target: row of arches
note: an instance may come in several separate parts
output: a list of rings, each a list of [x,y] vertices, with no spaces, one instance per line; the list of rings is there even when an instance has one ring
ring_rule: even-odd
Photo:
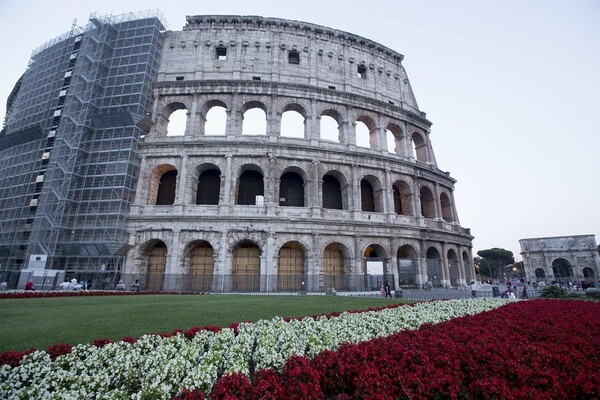
[[[443,259],[437,247],[429,247],[422,258],[413,246],[406,244],[399,248],[393,261],[385,248],[377,244],[371,244],[362,251],[360,267],[356,268],[350,251],[343,243],[333,242],[326,245],[319,255],[309,255],[311,250],[298,241],[288,241],[275,250],[274,266],[270,266],[261,247],[253,240],[242,240],[232,246],[226,266],[208,241],[196,240],[187,244],[180,258],[181,264],[177,272],[168,267],[168,246],[163,240],[153,239],[140,247],[141,266],[138,276],[142,278],[144,290],[160,291],[168,289],[169,274],[177,273],[185,275],[184,283],[176,289],[203,292],[224,290],[241,292],[254,291],[320,291],[330,288],[338,290],[355,290],[376,289],[383,279],[389,280],[397,287],[417,286],[429,280],[436,287],[451,285],[457,287],[471,281],[473,277],[468,251],[463,251],[460,257],[454,249],[448,249]],[[373,273],[372,265],[377,272]]]
[[[553,261],[551,266],[552,276],[553,279],[558,281],[569,282],[577,278],[575,267],[567,260],[563,258],[558,258]],[[549,279],[550,269],[536,268],[534,272],[537,281]],[[589,267],[584,267],[581,271],[584,279],[594,281],[595,279],[595,273],[593,268]]]
[[[277,178],[273,194],[266,194],[265,176],[261,167],[253,164],[242,165],[236,178],[234,205],[259,205],[266,198],[283,207],[298,207],[317,206],[327,209],[349,210],[353,207],[365,212],[386,212],[410,216],[422,216],[429,219],[441,218],[447,222],[457,222],[456,214],[451,191],[425,182],[420,182],[418,192],[408,180],[399,179],[393,182],[390,189],[376,175],[364,175],[359,182],[354,183],[338,170],[329,171],[320,177],[320,185],[317,190],[321,201],[316,203],[310,194],[309,175],[302,168],[292,167],[284,169],[281,175]],[[178,183],[185,186],[190,185],[190,197],[178,201],[185,204],[210,205],[229,204],[230,198],[222,189],[225,185],[220,168],[216,164],[208,163],[197,166],[188,182]],[[178,180],[178,169],[172,164],[160,164],[153,169],[151,174],[147,200],[148,205],[172,205],[176,203]]]
[[[312,135],[319,139],[337,143],[352,144],[358,147],[383,150],[423,162],[435,162],[427,133],[409,126],[404,122],[393,121],[381,122],[377,115],[358,114],[353,120],[349,121],[348,113],[341,109],[324,107],[315,114],[314,121],[309,121],[313,117],[304,105],[297,103],[286,104],[272,117],[265,103],[258,101],[250,101],[243,104],[239,111],[239,117],[233,115],[223,100],[210,100],[200,107],[200,112],[192,112],[183,100],[167,104],[158,114],[155,134],[159,136],[175,136],[192,135],[196,132],[206,136],[223,136],[234,130],[234,126],[241,125],[241,135],[256,136],[267,135],[271,132],[278,132],[280,137],[301,138],[308,138]],[[242,122],[236,124],[233,120],[237,118]]]

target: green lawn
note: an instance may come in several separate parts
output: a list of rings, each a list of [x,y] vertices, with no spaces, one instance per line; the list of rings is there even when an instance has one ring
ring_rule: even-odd
[[[11,350],[22,351],[31,348],[46,349],[51,345],[59,343],[90,343],[93,339],[106,338],[117,340],[127,336],[137,337],[149,333],[170,332],[178,328],[185,330],[193,326],[215,325],[224,327],[233,322],[254,321],[271,318],[275,316],[290,317],[306,316],[346,310],[357,310],[405,302],[405,300],[373,298],[310,296],[252,296],[230,295],[142,295],[130,296],[68,297],[20,299],[0,299],[0,352]]]

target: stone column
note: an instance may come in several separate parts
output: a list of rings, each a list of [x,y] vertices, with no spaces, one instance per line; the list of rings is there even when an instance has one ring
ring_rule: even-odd
[[[203,134],[203,126],[202,129],[200,127],[199,114],[197,110],[198,104],[198,95],[194,94],[191,108],[188,114],[188,123],[187,123],[185,135],[189,136],[196,137]]]
[[[232,183],[233,179],[232,162],[233,154],[226,154],[226,168],[225,172],[224,183],[221,193],[219,202],[220,206],[219,208],[221,214],[228,214],[231,208],[235,202],[234,199],[235,193],[232,194]]]
[[[181,156],[181,167],[178,175],[177,184],[177,191],[176,198],[174,203],[177,205],[185,205],[190,203],[190,199],[186,199],[186,191],[188,184],[188,176],[187,167],[189,160],[189,158],[187,154]]]
[[[316,103],[316,99],[310,99],[310,105],[311,109],[309,114],[305,120],[305,137],[311,141],[311,145],[315,145],[319,139],[320,127],[319,125],[320,121],[320,116],[317,115]]]
[[[322,196],[321,189],[321,185],[322,181],[320,173],[320,162],[317,160],[313,160],[312,163],[313,183],[312,188],[312,196],[309,197],[311,202],[312,212],[313,216],[319,216],[322,207],[322,203],[321,196]]]
[[[440,198],[440,193],[439,184],[440,183],[436,182],[434,188],[434,202],[436,215],[435,218],[437,220],[443,220],[442,216],[442,212]]]
[[[169,291],[172,290],[179,290],[178,285],[180,276],[182,273],[181,268],[179,268],[180,254],[180,230],[173,230],[171,240],[168,249],[165,272],[164,289]]]
[[[393,208],[393,190],[390,175],[391,171],[387,168],[385,171],[385,180],[384,185],[382,191],[382,195],[384,199],[383,204],[383,212],[388,214],[388,222],[392,220],[394,212]]]

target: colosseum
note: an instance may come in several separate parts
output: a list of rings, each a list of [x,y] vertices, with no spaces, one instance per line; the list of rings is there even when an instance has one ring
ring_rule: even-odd
[[[129,249],[122,275],[127,284],[137,279],[145,290],[176,290],[232,292],[289,292],[360,291],[377,289],[383,280],[393,287],[421,287],[428,281],[439,287],[464,287],[474,276],[471,231],[460,226],[454,199],[454,178],[438,168],[431,142],[431,123],[419,109],[399,53],[361,36],[305,22],[255,16],[188,16],[183,31],[167,31],[157,79],[153,84],[153,109],[145,119],[146,132],[139,149],[141,163],[135,198],[128,217]]]

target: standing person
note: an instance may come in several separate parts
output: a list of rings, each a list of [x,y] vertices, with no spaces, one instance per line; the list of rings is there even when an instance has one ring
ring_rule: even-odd
[[[69,290],[69,282],[70,284],[69,278],[65,278],[65,281],[60,284],[59,286],[60,290],[66,291]]]
[[[0,283],[0,291],[6,291],[8,287],[8,285],[6,281],[4,281]]]
[[[34,290],[34,286],[32,281],[28,281],[25,286],[25,290]]]
[[[380,291],[381,297],[385,297],[385,291],[384,284],[382,281],[380,284]]]
[[[472,281],[471,284],[471,294],[472,298],[475,298],[477,295],[478,290],[478,286],[476,282],[474,281]]]
[[[387,299],[388,295],[391,299],[392,298],[390,284],[389,286],[389,281],[386,281],[385,284],[385,296]]]

